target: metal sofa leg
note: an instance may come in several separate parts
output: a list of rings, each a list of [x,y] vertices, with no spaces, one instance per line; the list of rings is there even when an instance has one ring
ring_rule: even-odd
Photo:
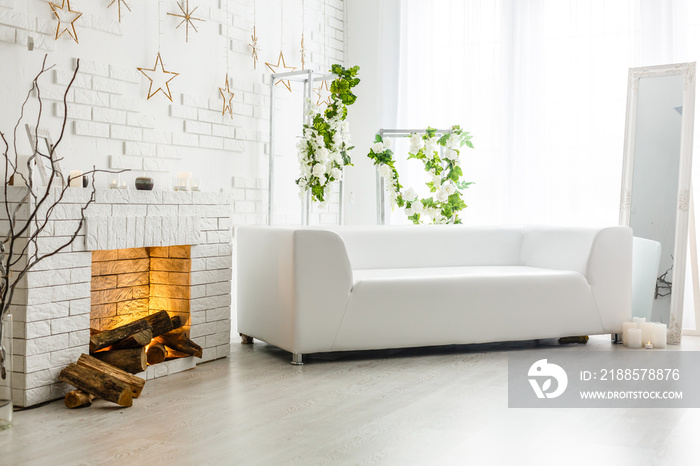
[[[612,334],[611,335],[611,342],[614,344],[621,344],[623,343],[622,338],[622,334],[620,333],[614,333]]]
[[[253,344],[253,338],[244,334],[240,333],[239,334],[241,338],[241,343],[244,344]]]
[[[293,353],[292,355],[292,359],[291,364],[294,365],[303,365],[302,353]]]

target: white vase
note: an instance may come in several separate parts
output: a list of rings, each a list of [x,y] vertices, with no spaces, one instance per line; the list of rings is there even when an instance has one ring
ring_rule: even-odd
[[[12,368],[13,352],[12,341],[13,335],[12,316],[8,314],[1,321],[0,355],[4,360],[0,366],[0,430],[6,429],[11,427],[12,423],[13,405],[12,400]]]

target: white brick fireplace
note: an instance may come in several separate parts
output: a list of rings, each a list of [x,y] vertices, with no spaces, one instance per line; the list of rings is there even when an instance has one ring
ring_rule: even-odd
[[[58,373],[68,364],[76,361],[80,354],[88,352],[90,332],[91,284],[93,252],[141,248],[167,251],[167,246],[189,246],[191,266],[189,282],[189,320],[190,338],[203,348],[203,359],[187,357],[152,366],[142,376],[148,379],[192,368],[194,364],[228,356],[230,348],[232,253],[232,195],[207,192],[172,192],[101,189],[96,192],[96,200],[86,212],[86,225],[72,247],[39,263],[28,275],[16,293],[12,311],[14,319],[14,402],[16,406],[30,406],[62,397],[70,387],[57,381]],[[75,228],[80,215],[80,206],[89,199],[90,189],[71,188],[55,212],[44,237],[40,238],[39,249],[47,251],[65,242]]]

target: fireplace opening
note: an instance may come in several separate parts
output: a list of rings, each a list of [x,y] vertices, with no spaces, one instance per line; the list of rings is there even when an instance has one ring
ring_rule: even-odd
[[[153,365],[167,360],[194,355],[201,357],[201,348],[189,340],[191,267],[190,246],[153,247],[94,251],[92,257],[91,300],[91,354],[129,372],[136,373],[146,369],[146,365]],[[125,336],[129,337],[115,342],[114,340]]]

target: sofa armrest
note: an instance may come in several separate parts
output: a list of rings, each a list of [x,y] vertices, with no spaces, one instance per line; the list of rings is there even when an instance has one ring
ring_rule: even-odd
[[[297,230],[294,234],[294,271],[295,281],[294,312],[295,345],[291,351],[295,353],[306,353],[318,351],[327,351],[331,349],[344,315],[353,285],[352,271],[343,240],[338,233],[326,230]]]
[[[262,227],[238,227],[236,231],[237,261],[237,332],[260,339],[290,351],[293,345],[294,291],[293,262],[294,230]]]
[[[622,332],[622,322],[631,320],[632,261],[633,241],[631,228],[625,227],[611,227],[600,230],[596,236],[592,245],[587,266],[586,277],[591,287],[600,315],[603,327],[606,332],[617,333]]]

